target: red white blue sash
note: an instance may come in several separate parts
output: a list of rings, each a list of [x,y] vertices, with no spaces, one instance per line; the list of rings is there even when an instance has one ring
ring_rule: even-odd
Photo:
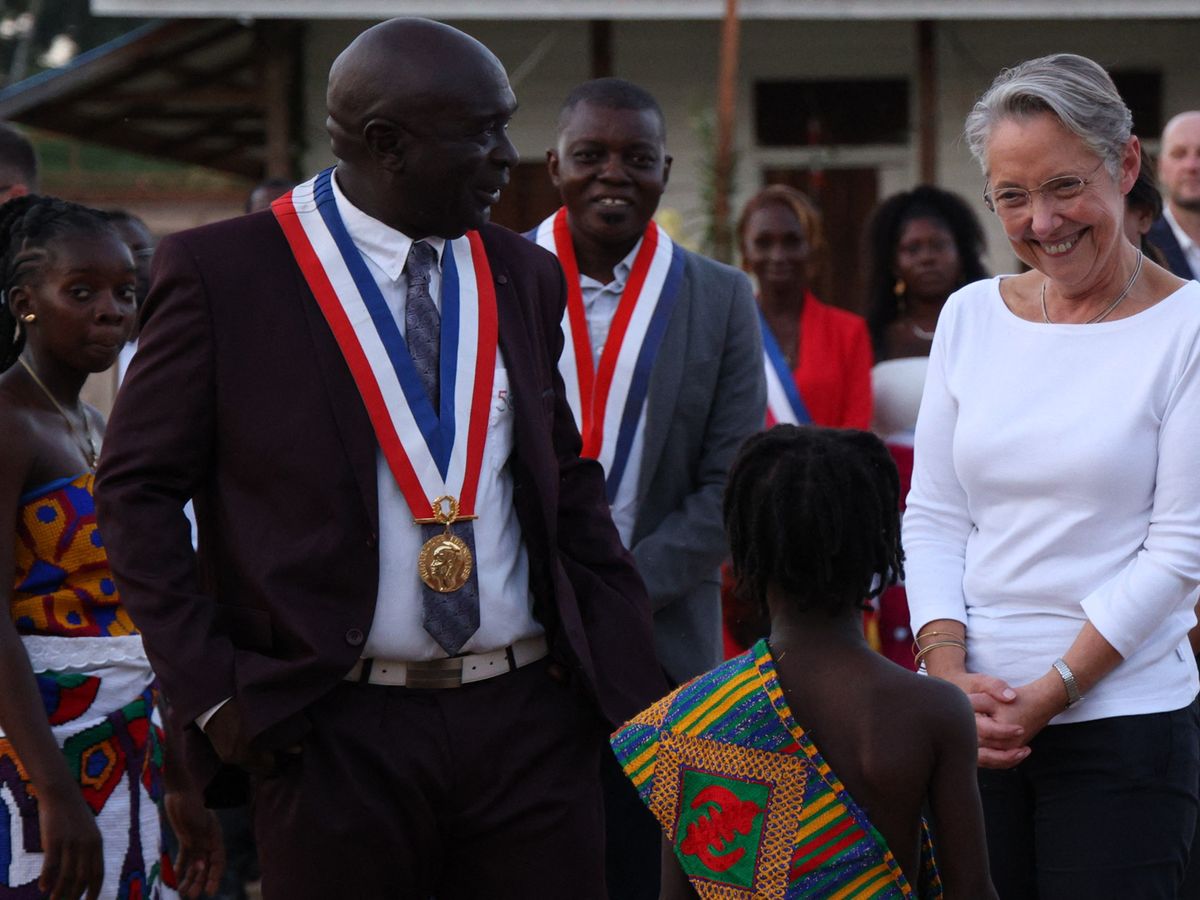
[[[332,188],[332,169],[328,169],[274,201],[272,208],[300,268],[346,360],[365,405],[383,454],[415,518],[429,517],[433,499],[448,493],[458,499],[460,516],[473,515],[486,438],[497,349],[497,310],[491,272],[480,236],[476,231],[446,243],[442,258],[440,380],[440,409],[436,411],[422,385],[395,319],[358,248],[353,243],[338,212]]]
[[[613,502],[629,461],[629,456],[648,393],[651,371],[679,293],[684,267],[684,252],[652,221],[648,225],[632,267],[599,360],[593,358],[578,269],[565,208],[561,208],[526,236],[557,256],[564,271],[567,288],[567,304],[562,323],[565,341],[559,364],[568,399],[583,440],[582,456],[597,459],[604,467],[609,503]]]
[[[785,358],[760,309],[759,316],[764,352],[764,368],[766,377],[767,399],[766,424],[768,428],[776,424],[806,425],[811,423],[811,417],[796,385]]]

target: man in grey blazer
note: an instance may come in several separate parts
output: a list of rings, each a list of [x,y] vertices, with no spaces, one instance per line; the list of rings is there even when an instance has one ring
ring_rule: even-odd
[[[649,92],[629,82],[612,78],[589,81],[570,93],[560,115],[556,146],[547,152],[548,170],[565,206],[529,235],[559,257],[568,281],[568,308],[562,324],[569,340],[559,364],[588,452],[604,464],[613,517],[652,598],[656,650],[670,680],[677,684],[717,665],[722,657],[718,567],[728,552],[722,522],[722,498],[729,466],[744,439],[764,425],[765,393],[760,332],[752,289],[743,273],[678,247],[652,221],[670,172],[662,110]],[[657,896],[656,883],[626,869],[648,839],[656,870],[657,831],[649,838],[631,836],[636,827],[614,815],[609,795],[609,883],[611,897]]]

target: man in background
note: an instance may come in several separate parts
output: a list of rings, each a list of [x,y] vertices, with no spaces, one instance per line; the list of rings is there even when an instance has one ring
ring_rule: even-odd
[[[1200,279],[1200,110],[1184,111],[1173,117],[1163,130],[1159,160],[1159,182],[1166,201],[1162,217],[1151,226],[1148,237],[1162,252],[1170,269],[1184,279]]]
[[[683,249],[652,221],[671,172],[663,113],[655,98],[640,86],[614,77],[584,82],[569,95],[560,114],[556,146],[547,151],[549,173],[564,206],[530,235],[559,258],[568,283],[568,305],[562,324],[567,340],[558,364],[584,441],[583,453],[604,464],[608,500],[622,541],[632,554],[651,597],[656,648],[668,679],[677,685],[714,667],[722,658],[718,567],[728,553],[720,508],[728,471],[742,441],[760,428],[766,411],[760,332],[751,286],[743,273]],[[602,768],[606,806],[607,870],[610,898],[657,898],[660,834],[609,753]]]

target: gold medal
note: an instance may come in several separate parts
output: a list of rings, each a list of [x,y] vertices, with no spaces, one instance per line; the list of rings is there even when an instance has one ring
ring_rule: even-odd
[[[467,583],[473,568],[473,559],[469,546],[460,538],[452,533],[450,526],[454,521],[476,518],[472,516],[459,516],[457,500],[453,496],[443,495],[433,502],[433,516],[428,519],[415,519],[417,524],[442,524],[445,528],[444,533],[434,536],[425,542],[418,555],[418,573],[423,583],[436,592],[447,593],[459,590]]]

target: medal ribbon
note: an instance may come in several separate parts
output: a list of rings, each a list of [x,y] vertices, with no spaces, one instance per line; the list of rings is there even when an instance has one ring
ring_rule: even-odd
[[[435,411],[421,383],[395,318],[338,213],[332,186],[332,169],[328,169],[276,200],[271,206],[297,262],[341,350],[364,403],[386,461],[415,518],[429,517],[433,499],[446,493],[458,498],[460,516],[473,515],[486,440],[497,349],[497,308],[492,277],[481,238],[475,231],[445,244],[442,260],[440,382],[440,409]],[[468,422],[465,437],[456,423]]]
[[[802,425],[811,424],[812,419],[803,400],[784,356],[765,318],[760,309],[759,316],[764,352],[764,366],[767,389],[766,426],[770,427],[776,424],[789,424]]]
[[[685,255],[654,222],[649,222],[620,299],[598,362],[593,357],[579,274],[565,208],[561,208],[527,236],[559,258],[567,285],[567,305],[563,320],[564,348],[558,364],[583,442],[582,456],[599,460],[605,469],[608,500],[613,502],[625,470],[647,396],[652,368],[679,294]]]

